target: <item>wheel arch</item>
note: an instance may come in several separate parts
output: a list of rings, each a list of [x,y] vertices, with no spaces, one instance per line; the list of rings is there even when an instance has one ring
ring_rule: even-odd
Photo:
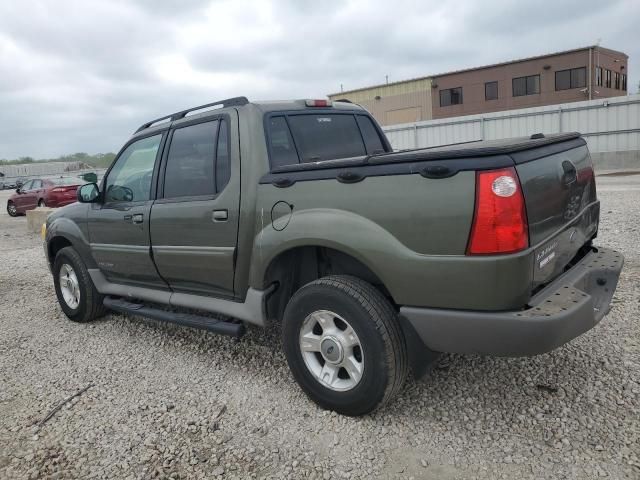
[[[271,259],[263,273],[262,284],[266,286],[275,284],[277,288],[267,300],[266,307],[267,318],[272,321],[279,321],[289,300],[296,291],[307,283],[329,275],[350,275],[361,279],[369,283],[379,290],[395,305],[393,298],[380,276],[361,259],[335,246],[328,246],[320,244],[295,245],[281,251]]]

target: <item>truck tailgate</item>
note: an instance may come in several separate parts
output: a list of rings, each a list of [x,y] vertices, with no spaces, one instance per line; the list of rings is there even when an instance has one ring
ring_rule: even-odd
[[[535,253],[532,279],[534,289],[551,281],[564,271],[583,246],[591,240],[597,232],[599,213],[599,202],[597,201],[593,165],[587,147],[582,139],[575,139],[569,141],[533,150],[513,154],[524,195],[529,228],[530,245],[535,248]]]

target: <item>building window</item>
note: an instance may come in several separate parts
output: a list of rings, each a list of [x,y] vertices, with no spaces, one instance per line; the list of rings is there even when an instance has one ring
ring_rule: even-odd
[[[618,72],[614,72],[615,89],[620,89],[620,75]]]
[[[440,91],[440,106],[443,107],[453,105],[462,104],[463,102],[462,87],[458,87],[456,88],[446,89]]]
[[[622,74],[622,90],[626,91],[627,89],[627,76],[626,74]]]
[[[611,70],[606,69],[605,72],[606,77],[605,86],[607,88],[611,88],[612,83],[611,80]]]
[[[493,100],[498,99],[498,83],[497,81],[494,81],[490,82],[486,82],[485,85],[485,100]]]
[[[603,84],[603,79],[602,77],[603,71],[602,67],[596,67],[595,71],[596,77],[596,86],[602,86]]]
[[[555,72],[555,91],[586,87],[586,67],[577,68],[559,71]]]
[[[520,77],[512,79],[513,92],[513,96],[520,96],[536,94],[540,94],[540,75],[531,75],[533,76]]]

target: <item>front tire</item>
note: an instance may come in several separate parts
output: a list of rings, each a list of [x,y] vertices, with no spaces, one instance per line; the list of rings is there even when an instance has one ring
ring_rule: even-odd
[[[8,201],[7,206],[7,213],[12,217],[16,217],[18,214],[16,205],[12,201]]]
[[[363,280],[348,276],[330,276],[319,279],[304,286],[293,295],[286,308],[283,321],[283,346],[288,363],[294,377],[306,394],[321,407],[351,416],[367,414],[383,405],[396,395],[406,380],[408,367],[407,348],[394,308],[381,292]]]
[[[54,284],[57,298],[62,310],[69,319],[76,322],[87,322],[104,315],[106,311],[103,305],[103,296],[98,293],[80,256],[73,247],[65,247],[58,252],[55,258],[53,268]]]

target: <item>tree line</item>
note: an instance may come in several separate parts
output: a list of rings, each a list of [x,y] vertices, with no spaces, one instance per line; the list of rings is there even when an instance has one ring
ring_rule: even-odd
[[[69,155],[64,155],[56,158],[46,159],[37,159],[27,156],[9,160],[10,159],[0,159],[0,166],[5,165],[13,165],[26,164],[40,162],[71,162],[80,161],[97,168],[105,168],[109,166],[115,157],[115,153],[100,153],[92,155],[83,152],[80,152]]]

